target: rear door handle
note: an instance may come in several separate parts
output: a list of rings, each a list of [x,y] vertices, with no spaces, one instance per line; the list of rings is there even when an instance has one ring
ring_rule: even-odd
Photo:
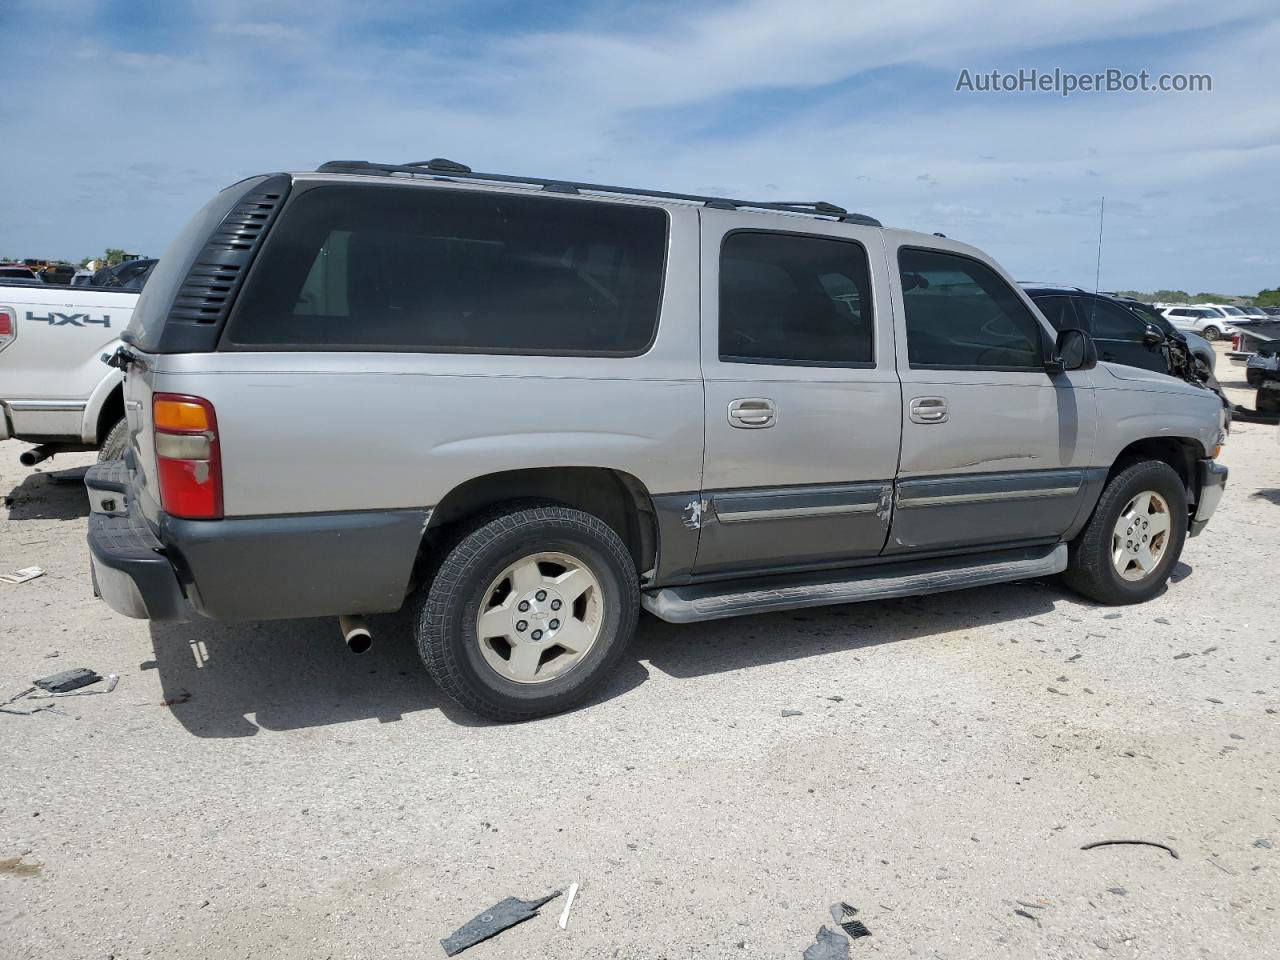
[[[948,410],[945,398],[939,397],[918,397],[911,400],[909,409],[911,422],[923,424],[930,424],[946,422],[948,418]]]
[[[731,426],[746,429],[755,429],[771,427],[776,423],[776,409],[772,400],[765,398],[743,398],[731,401],[728,407],[728,418]]]

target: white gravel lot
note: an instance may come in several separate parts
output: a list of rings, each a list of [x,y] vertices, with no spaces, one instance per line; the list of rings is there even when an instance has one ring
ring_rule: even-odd
[[[333,621],[155,626],[118,617],[93,597],[87,573],[84,489],[17,466],[19,443],[0,444],[0,570],[39,563],[48,575],[20,586],[0,583],[0,701],[41,675],[80,665],[121,676],[113,694],[62,700],[57,712],[0,716],[0,958],[442,958],[438,940],[501,897],[533,898],[581,882],[567,931],[557,925],[563,897],[532,920],[462,955],[468,958],[799,958],[836,900],[851,902],[874,935],[852,943],[853,957],[1026,958],[1030,957],[1259,958],[1280,956],[1280,713],[1280,580],[1280,447],[1275,426],[1237,425],[1223,456],[1232,473],[1221,509],[1205,533],[1189,543],[1169,591],[1144,607],[1099,609],[1049,581],[677,628],[646,617],[626,665],[598,702],[565,716],[514,726],[482,724],[446,703],[419,666],[403,617],[380,619],[374,652],[360,659],[345,651]],[[1079,849],[1093,840],[1140,837],[1173,845],[1181,858],[1144,846]],[[93,459],[79,454],[43,466],[61,470]]]

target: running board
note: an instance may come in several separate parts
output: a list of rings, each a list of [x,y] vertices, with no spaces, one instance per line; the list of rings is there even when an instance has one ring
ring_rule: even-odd
[[[860,569],[774,576],[664,588],[642,594],[643,608],[667,622],[683,623],[814,606],[840,604],[947,591],[1058,574],[1067,568],[1068,550],[1066,543],[1047,546],[998,551],[954,557],[889,563]]]

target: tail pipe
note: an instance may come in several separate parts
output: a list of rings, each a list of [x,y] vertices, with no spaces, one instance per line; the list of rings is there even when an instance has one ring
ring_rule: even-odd
[[[371,632],[363,617],[356,615],[343,615],[338,618],[340,630],[350,651],[355,654],[363,654],[371,648],[372,642]]]
[[[20,462],[23,466],[31,467],[51,457],[58,451],[56,446],[51,444],[42,444],[22,453],[19,458]]]

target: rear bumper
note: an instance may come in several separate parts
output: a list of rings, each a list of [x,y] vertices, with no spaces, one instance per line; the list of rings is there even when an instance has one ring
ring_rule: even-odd
[[[1228,475],[1227,467],[1211,459],[1203,459],[1198,462],[1199,492],[1195,514],[1190,525],[1190,536],[1197,536],[1204,528],[1215,511],[1223,495]]]
[[[124,460],[94,466],[85,477],[92,509],[88,537],[96,592],[116,611],[126,616],[156,620],[184,620],[197,615],[218,620],[255,620],[390,612],[401,608],[430,511],[415,509],[241,518],[207,521],[184,520],[161,514],[157,526],[148,523],[140,511],[132,478]]]

